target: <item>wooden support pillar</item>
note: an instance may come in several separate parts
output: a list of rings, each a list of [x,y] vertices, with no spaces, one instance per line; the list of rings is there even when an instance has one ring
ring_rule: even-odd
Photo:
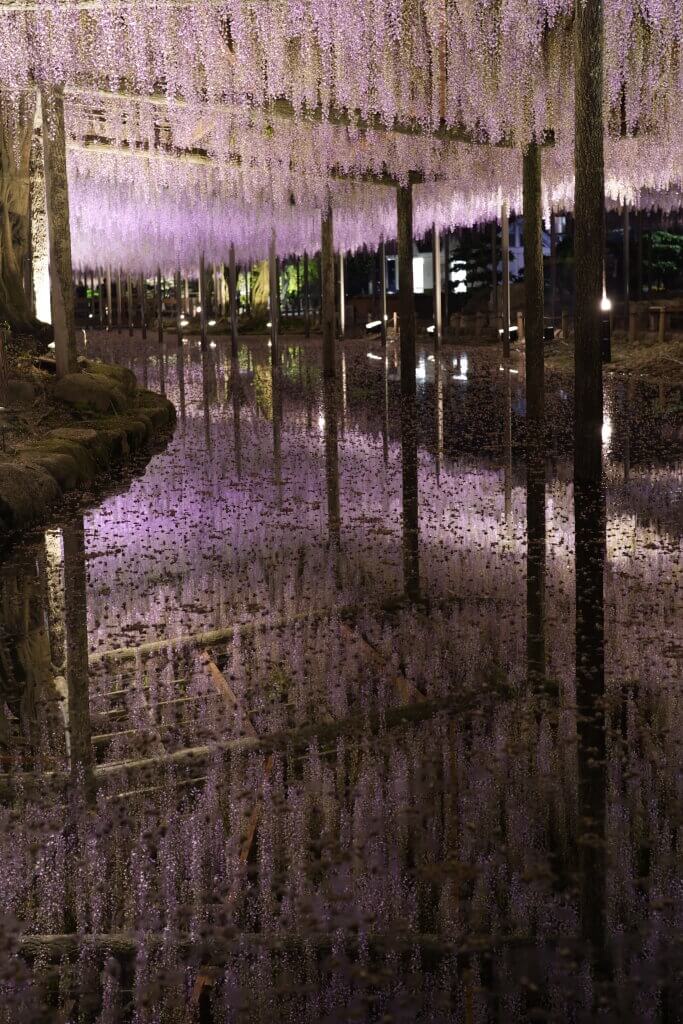
[[[134,310],[133,287],[131,274],[127,273],[127,312],[128,318],[129,336],[132,338],[134,334]]]
[[[416,323],[414,302],[412,261],[413,257],[413,208],[412,185],[397,186],[397,225],[399,280],[399,302],[401,369],[401,393],[405,396],[415,395],[416,391]]]
[[[205,258],[203,252],[200,257],[199,270],[199,282],[198,280],[199,294],[200,328],[200,344],[202,349],[207,348],[207,300],[208,302]]]
[[[604,22],[602,0],[585,0],[574,9],[575,120],[575,425],[574,490],[576,573],[576,670],[579,876],[581,922],[584,936],[594,949],[597,964],[604,963],[606,919],[606,724],[604,658],[604,573],[606,542],[605,499],[602,472],[603,385],[600,328],[600,303],[603,285],[604,249],[604,149],[603,82]]]
[[[122,277],[121,270],[120,267],[117,271],[117,332],[121,335],[123,327],[123,309],[122,286]]]
[[[105,295],[106,283],[103,268],[99,268],[98,275],[98,318],[99,326],[102,330],[105,326],[106,320],[106,315],[105,308],[106,304]]]
[[[510,358],[510,324],[511,318],[510,295],[510,265],[509,242],[509,215],[508,202],[503,202],[501,210],[501,238],[502,260],[502,291],[503,307],[502,311],[503,347],[503,358]]]
[[[624,275],[623,287],[625,319],[628,324],[628,314],[630,299],[630,216],[628,204],[624,203],[623,210],[623,253]]]
[[[310,284],[309,261],[307,250],[305,250],[303,260],[304,290],[304,334],[306,338],[310,338]]]
[[[418,601],[420,596],[419,540],[418,444],[417,415],[415,390],[411,393],[403,392],[401,400],[401,443],[402,465],[402,542],[405,593],[408,599],[413,602]],[[412,369],[413,385],[415,381],[415,370],[413,362]]]
[[[380,310],[382,347],[386,348],[387,338],[388,315],[387,310],[387,288],[386,265],[386,243],[383,235],[380,244],[380,281],[381,297]]]
[[[498,261],[497,230],[497,222],[494,220],[491,224],[491,278],[492,300],[492,312],[494,327],[498,331],[499,317]]]
[[[182,332],[181,321],[183,317],[182,310],[182,277],[180,269],[175,271],[174,280],[174,288],[176,304],[176,324],[177,342],[179,346],[182,344]]]
[[[234,361],[238,356],[238,334],[237,283],[236,260],[234,244],[231,242],[229,256],[229,277],[228,281],[231,331],[231,356]]]
[[[111,266],[107,268],[106,275],[106,298],[107,306],[106,310],[107,330],[112,333],[113,327],[113,299],[112,276]]]
[[[517,325],[517,341],[525,341],[525,316],[522,310],[518,310],[516,319]],[[526,224],[525,229],[526,231]]]
[[[336,373],[335,328],[335,284],[333,238],[333,218],[332,209],[328,206],[327,210],[323,212],[322,219],[321,242],[321,306],[323,365],[323,375],[328,378],[334,377]]]
[[[664,343],[666,336],[666,319],[667,311],[665,306],[660,306],[658,313],[658,341],[660,344]]]
[[[271,366],[276,369],[279,365],[278,339],[279,329],[279,308],[278,263],[276,249],[276,238],[275,231],[273,227],[269,248],[269,291],[270,313]]]
[[[142,339],[146,341],[147,335],[147,330],[146,279],[144,273],[139,274],[140,300],[140,311],[141,321]]]
[[[339,337],[343,340],[345,336],[345,262],[344,253],[340,250],[339,257]]]
[[[433,266],[433,277],[434,335],[435,347],[438,348],[442,342],[443,334],[442,299],[442,283],[441,240],[440,229],[433,223],[432,232]]]
[[[163,286],[161,269],[159,267],[157,271],[156,290],[157,320],[157,329],[158,341],[160,348],[163,346],[164,340],[163,309]]]
[[[637,296],[638,300],[642,300],[643,296],[643,211],[639,209],[637,217]]]

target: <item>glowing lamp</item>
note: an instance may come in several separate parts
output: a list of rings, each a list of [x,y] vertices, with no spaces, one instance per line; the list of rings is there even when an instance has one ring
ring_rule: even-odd
[[[600,308],[601,312],[605,313],[609,313],[612,308],[612,302],[604,292],[600,302]]]

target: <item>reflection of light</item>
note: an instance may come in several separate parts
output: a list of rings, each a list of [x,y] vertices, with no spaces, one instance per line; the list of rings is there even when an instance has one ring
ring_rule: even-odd
[[[463,353],[460,358],[461,371],[466,377],[468,373],[468,355]]]
[[[518,369],[508,368],[509,373],[514,374],[518,374],[519,370]],[[505,371],[506,368],[502,365],[499,367],[500,371]]]
[[[458,381],[467,381],[468,379],[467,375],[460,373],[462,374],[452,375],[452,379]]]
[[[600,303],[600,310],[603,312],[609,312],[612,307],[612,303],[604,290]]]
[[[422,381],[426,379],[426,364],[424,359],[420,359],[417,366],[416,371],[416,380]]]
[[[269,339],[267,343],[268,348],[271,348],[272,346],[272,341]]]
[[[325,424],[325,419],[324,415],[320,412],[318,419],[318,426],[320,430],[324,430]]]
[[[511,324],[509,328],[509,334],[511,338],[514,335],[516,338],[518,331],[517,324]],[[505,328],[500,328],[498,332],[500,337],[505,334]]]
[[[433,355],[429,355],[427,358],[427,360],[431,362],[435,362],[435,356]]]
[[[613,426],[611,418],[609,415],[605,415],[603,420],[601,433],[602,435],[602,442],[604,445],[608,445],[611,439],[613,430]]]
[[[380,355],[370,352],[367,353],[367,358],[380,361],[383,359]]]
[[[216,343],[215,341],[211,341],[209,347],[213,349],[217,348],[216,347]]]

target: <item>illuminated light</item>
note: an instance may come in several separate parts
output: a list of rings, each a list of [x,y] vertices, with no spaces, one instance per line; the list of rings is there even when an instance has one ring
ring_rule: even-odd
[[[509,329],[509,333],[510,337],[517,337],[518,329],[516,324],[511,324]],[[500,328],[498,332],[500,337],[505,334],[505,328]]]
[[[600,308],[601,312],[607,313],[611,311],[612,307],[612,302],[604,291],[600,303]]]
[[[424,294],[424,257],[417,257],[413,257],[413,290],[415,294]]]
[[[189,326],[189,321],[188,321],[185,319],[181,319],[180,324],[181,327],[185,327]]]
[[[466,375],[468,374],[468,358],[467,354],[463,353],[460,358],[461,372]]]
[[[272,348],[272,341],[269,339],[267,343],[268,348]]]
[[[271,329],[272,327],[272,322],[270,321],[268,321],[266,325],[267,328]]]
[[[512,368],[508,368],[508,372],[512,374],[519,374],[519,370],[517,369]],[[502,365],[499,367],[500,371],[504,371],[506,368]]]
[[[196,308],[196,312],[199,313],[203,312],[202,311],[202,307],[198,305]]]
[[[432,354],[427,357],[427,360],[431,362],[435,362],[435,356]]]
[[[56,346],[55,343],[56,342],[51,342],[47,345],[50,350],[54,350]]]
[[[380,361],[382,360],[382,356],[379,355],[375,353],[369,352],[367,354],[367,358]]]
[[[214,349],[217,347],[215,341],[211,341],[209,347],[213,349]]]
[[[611,439],[613,431],[613,424],[610,416],[606,415],[603,420],[601,431],[602,441],[603,445],[608,445]]]
[[[416,380],[422,381],[426,380],[426,363],[424,359],[421,359],[418,364],[416,368]]]
[[[323,414],[321,413],[318,418],[318,426],[320,430],[323,430],[325,426],[325,418]]]
[[[382,321],[380,320],[373,321],[367,322],[365,326],[366,330],[375,329],[378,327],[381,327]]]
[[[466,374],[462,374],[452,375],[452,379],[458,381],[463,381],[467,382],[468,378]]]
[[[435,325],[431,325],[426,328],[428,334],[434,334],[436,329]]]
[[[89,315],[89,319],[93,319],[94,317],[94,316],[91,312]]]
[[[213,320],[208,321],[208,325],[209,327],[213,327],[216,326],[217,321],[212,319]]]

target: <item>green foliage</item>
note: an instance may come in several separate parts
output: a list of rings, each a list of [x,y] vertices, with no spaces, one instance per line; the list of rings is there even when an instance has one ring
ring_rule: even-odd
[[[651,260],[653,281],[666,289],[671,289],[680,285],[683,274],[683,235],[675,234],[665,231],[654,231],[650,236],[646,255]]]

